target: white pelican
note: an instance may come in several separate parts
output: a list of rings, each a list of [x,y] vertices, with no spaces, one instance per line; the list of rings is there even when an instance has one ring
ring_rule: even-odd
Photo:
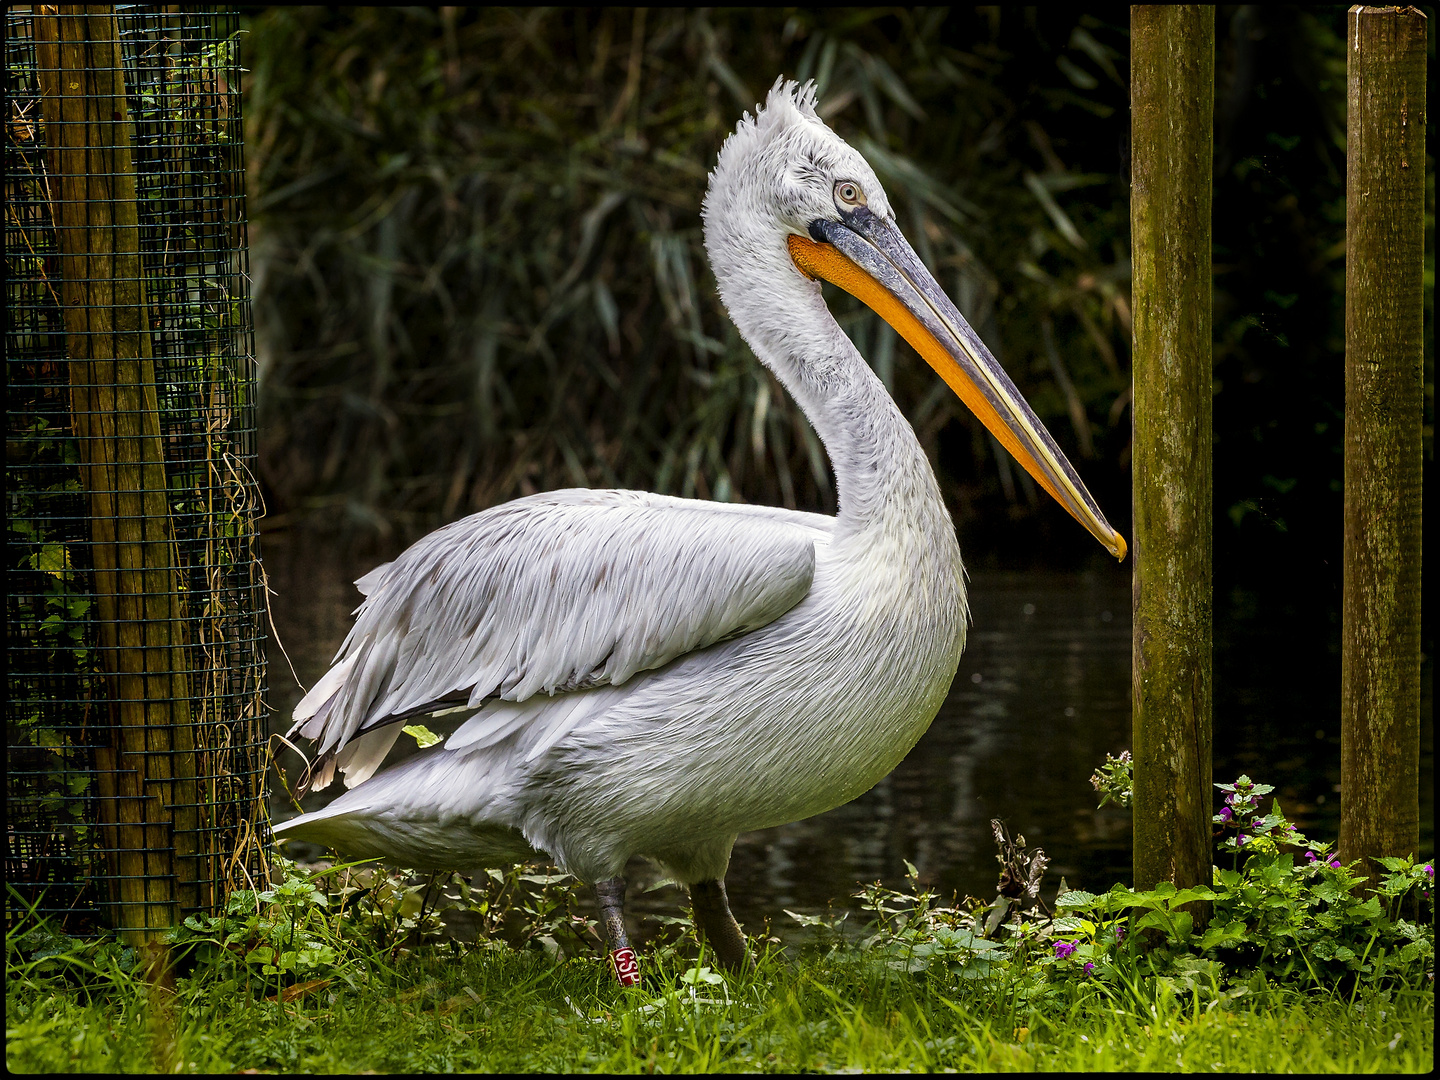
[[[1119,559],[1126,549],[1053,439],[903,237],[871,166],[817,117],[813,88],[777,82],[753,120],[747,114],[721,150],[703,206],[705,242],[723,301],[745,340],[802,407],[825,445],[839,486],[837,516],[692,500],[633,491],[568,489],[518,499],[441,527],[356,583],[365,598],[334,665],[294,709],[295,729],[318,744],[313,787],[325,787],[338,767],[351,788],[322,810],[283,822],[274,832],[417,868],[460,871],[546,856],[594,888],[619,978],[637,979],[622,920],[623,868],[633,854],[654,858],[690,889],[698,927],[723,965],[746,963],[745,941],[729,909],[723,882],[736,834],[812,816],[859,796],[894,768],[925,732],[948,691],[966,638],[967,608],[957,536],[928,461],[907,421],[825,306],[820,277],[864,300],[907,339],[1044,488]],[[446,742],[373,776],[407,717],[461,707],[472,713]]]

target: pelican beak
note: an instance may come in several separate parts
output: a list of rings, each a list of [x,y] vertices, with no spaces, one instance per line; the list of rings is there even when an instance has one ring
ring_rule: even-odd
[[[1115,557],[1123,560],[1128,550],[1124,539],[1111,527],[1069,461],[998,362],[930,274],[893,222],[876,217],[866,206],[844,214],[841,221],[818,220],[810,225],[811,240],[794,234],[788,237],[789,251],[799,270],[813,278],[824,278],[860,299],[880,315],[921,355],[1036,481]]]

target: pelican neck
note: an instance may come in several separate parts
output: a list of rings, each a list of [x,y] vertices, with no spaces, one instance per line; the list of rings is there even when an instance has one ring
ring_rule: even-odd
[[[836,478],[838,535],[897,528],[942,529],[953,536],[953,527],[929,461],[909,422],[824,303],[817,285],[804,309],[810,333],[789,335],[792,352],[781,359],[773,357],[769,365],[810,421],[824,445]]]

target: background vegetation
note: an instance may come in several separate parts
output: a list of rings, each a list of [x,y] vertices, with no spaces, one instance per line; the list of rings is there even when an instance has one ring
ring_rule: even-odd
[[[946,12],[447,11],[275,9],[254,20],[249,108],[259,309],[264,339],[268,482],[290,514],[343,507],[346,520],[382,531],[418,529],[539,487],[612,483],[714,497],[833,508],[829,471],[813,433],[733,331],[719,304],[702,250],[697,210],[719,144],[780,73],[818,80],[825,118],[870,156],[898,204],[905,229],[1067,444],[1114,506],[1124,487],[1128,254],[1119,116],[1125,102],[1124,18],[1014,18]],[[972,503],[1004,499],[1023,515],[1035,500],[1027,482],[888,328],[844,298],[835,306],[942,466],[962,521],[978,517]]]

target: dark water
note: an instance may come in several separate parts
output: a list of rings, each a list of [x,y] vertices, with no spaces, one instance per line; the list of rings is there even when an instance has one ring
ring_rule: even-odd
[[[861,798],[815,818],[739,837],[727,880],[733,908],[746,929],[758,930],[767,917],[779,933],[795,927],[781,909],[813,914],[859,907],[853,895],[865,881],[901,885],[909,859],[925,884],[947,894],[993,897],[998,869],[989,821],[998,817],[1052,858],[1042,894],[1052,896],[1063,876],[1070,886],[1098,890],[1130,878],[1130,810],[1100,809],[1088,778],[1104,756],[1130,747],[1130,575],[1128,567],[1081,573],[975,573],[969,584],[973,627],[951,692],[931,728],[896,771]],[[1218,671],[1240,670],[1255,682],[1240,688],[1217,685],[1217,700],[1244,702],[1216,720],[1215,779],[1229,780],[1242,771],[1275,787],[1285,810],[1314,839],[1334,839],[1338,830],[1338,689],[1314,678],[1305,657],[1286,656],[1283,640],[1265,644],[1274,661],[1263,665],[1218,663]],[[301,678],[309,685],[326,669],[360,597],[347,582],[380,560],[342,565],[283,542],[267,545],[277,627]],[[684,896],[674,888],[640,892],[659,873],[638,862],[626,872],[634,886],[630,903],[644,937],[659,927],[646,913],[678,914]],[[1433,851],[1433,741],[1428,720],[1421,740],[1421,851]],[[277,650],[271,666],[272,704],[285,717],[301,695]],[[305,800],[309,811],[333,796],[329,791]],[[277,819],[290,816],[281,797],[272,806]]]

